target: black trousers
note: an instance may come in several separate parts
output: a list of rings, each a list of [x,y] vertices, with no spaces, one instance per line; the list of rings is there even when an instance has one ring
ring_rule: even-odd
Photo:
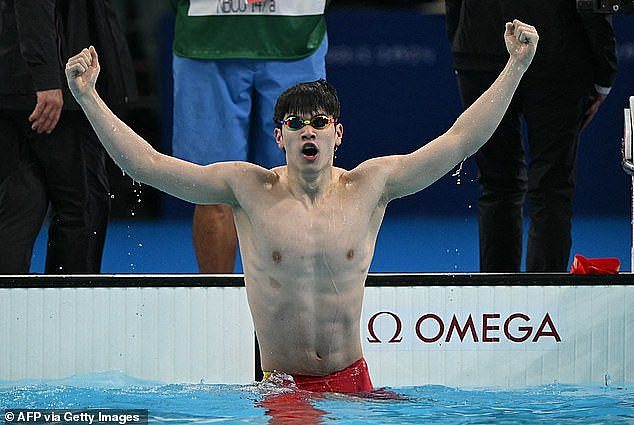
[[[476,155],[480,193],[478,202],[479,216],[480,271],[485,272],[520,272],[522,254],[523,204],[527,197],[530,221],[526,259],[526,272],[565,272],[568,266],[571,244],[571,224],[580,128],[592,85],[590,81],[583,78],[572,78],[567,82],[551,79],[529,78],[524,77],[507,112],[495,133]],[[458,71],[460,91],[465,107],[474,102],[495,80],[497,73],[476,71]],[[525,151],[521,133],[522,116],[526,124],[528,153]]]
[[[46,216],[50,204],[51,220],[48,235],[45,274],[99,273],[110,206],[109,188],[106,171],[106,154],[84,115],[78,111],[64,111],[55,129],[50,135],[44,134],[39,135],[31,129],[27,118],[31,112],[0,110],[0,274],[21,274],[29,272],[34,242]]]

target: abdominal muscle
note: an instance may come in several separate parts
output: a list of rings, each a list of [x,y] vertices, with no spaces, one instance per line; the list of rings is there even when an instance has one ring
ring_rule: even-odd
[[[233,208],[239,240],[249,304],[260,348],[263,370],[315,376],[322,376],[344,369],[362,357],[359,325],[365,281],[370,264],[378,230],[385,209],[383,205],[377,205],[378,194],[365,184],[354,193],[355,184],[350,189],[345,185],[335,187],[319,202],[308,204],[294,198],[281,184],[263,193],[255,191],[251,196],[240,199],[240,207]]]
[[[322,280],[296,278],[285,282],[275,279],[273,284],[266,279],[250,280],[245,266],[245,279],[251,311],[260,348],[261,361],[263,370],[315,376],[323,376],[345,368],[362,357],[359,328],[364,279],[359,283],[359,276],[351,280],[338,280],[334,283],[330,278]]]

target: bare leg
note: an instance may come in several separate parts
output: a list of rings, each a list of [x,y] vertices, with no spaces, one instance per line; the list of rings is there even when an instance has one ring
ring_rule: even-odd
[[[193,220],[193,240],[200,273],[233,273],[236,256],[237,237],[231,209],[228,205],[196,205]]]

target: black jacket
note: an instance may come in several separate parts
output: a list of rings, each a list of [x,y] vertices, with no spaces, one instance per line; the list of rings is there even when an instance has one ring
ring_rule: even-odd
[[[479,70],[500,71],[509,57],[503,39],[504,23],[516,19],[536,27],[540,37],[536,54],[528,73],[535,76],[565,80],[589,75],[595,83],[605,87],[610,87],[614,81],[617,69],[616,44],[610,17],[605,15],[577,12],[575,0],[446,0],[446,20],[448,38],[451,43],[455,68],[461,70]]]
[[[101,96],[110,104],[115,106],[131,102],[137,95],[136,83],[132,60],[124,36],[115,14],[108,0],[0,0],[0,109],[33,109],[36,103],[35,91],[62,88],[64,95],[64,109],[80,109],[67,88],[64,70],[67,59],[92,43],[100,54],[101,70],[97,88]]]

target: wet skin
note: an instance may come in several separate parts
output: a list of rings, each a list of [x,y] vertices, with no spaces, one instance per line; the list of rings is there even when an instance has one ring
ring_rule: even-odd
[[[506,25],[505,39],[510,55],[507,65],[492,86],[460,116],[448,131],[410,154],[379,157],[364,162],[350,172],[333,166],[334,148],[342,142],[343,126],[337,123],[320,130],[308,125],[295,132],[283,127],[275,130],[275,140],[286,152],[287,165],[270,170],[246,162],[226,162],[200,166],[159,153],[112,113],[94,89],[99,67],[97,54],[92,47],[69,59],[66,74],[71,91],[84,111],[100,140],[114,161],[134,179],[195,204],[226,204],[231,206],[237,227],[249,304],[260,345],[263,369],[318,376],[343,369],[362,357],[359,327],[364,285],[381,221],[390,200],[420,191],[441,177],[486,142],[500,122],[522,77],[534,55],[538,37],[534,27],[515,21]]]
[[[273,184],[262,183],[268,178],[259,181],[259,190],[244,197],[234,209],[243,262],[248,299],[260,346],[263,369],[310,375],[324,375],[344,368],[362,357],[359,325],[365,278],[369,268],[379,227],[385,210],[380,191],[376,190],[367,174],[349,173],[337,168],[333,169],[333,180],[327,193],[315,203],[289,196],[287,169],[283,168],[273,170]]]

